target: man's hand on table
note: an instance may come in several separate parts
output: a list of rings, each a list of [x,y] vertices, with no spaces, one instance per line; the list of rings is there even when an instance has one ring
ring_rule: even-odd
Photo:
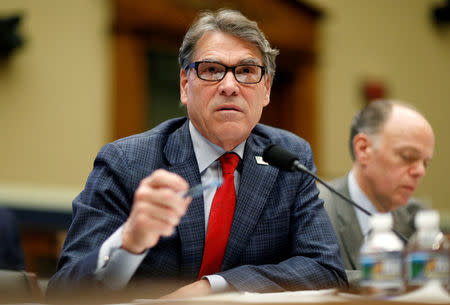
[[[208,280],[207,279],[204,279],[197,281],[190,284],[182,287],[171,293],[160,298],[163,299],[175,299],[195,297],[204,296],[212,294],[212,289]]]

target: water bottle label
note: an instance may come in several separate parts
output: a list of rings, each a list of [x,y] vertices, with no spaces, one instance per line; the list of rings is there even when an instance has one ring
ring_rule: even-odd
[[[407,255],[406,260],[406,271],[408,283],[412,285],[422,285],[427,281],[433,279],[439,280],[445,284],[447,284],[448,279],[449,265],[449,259],[447,253],[431,252],[416,252]]]
[[[360,257],[360,263],[362,274],[361,287],[372,287],[385,289],[394,288],[403,288],[402,273],[402,254],[398,250],[393,252],[362,254]]]

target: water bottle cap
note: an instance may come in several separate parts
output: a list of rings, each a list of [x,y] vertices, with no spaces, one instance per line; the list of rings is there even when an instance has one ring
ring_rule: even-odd
[[[422,210],[417,213],[415,217],[415,222],[416,228],[423,227],[432,227],[439,226],[440,216],[439,218],[439,213],[435,210]]]
[[[378,213],[373,215],[370,219],[371,223],[371,228],[374,230],[387,230],[391,229],[393,221],[392,216],[390,213],[386,213],[380,214],[382,213]]]

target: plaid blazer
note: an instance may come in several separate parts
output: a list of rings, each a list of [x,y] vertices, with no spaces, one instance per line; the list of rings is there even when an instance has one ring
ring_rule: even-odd
[[[246,143],[243,160],[239,166],[241,178],[232,226],[220,274],[237,290],[257,292],[328,288],[348,285],[340,256],[338,242],[317,190],[314,179],[305,174],[282,172],[276,168],[256,162],[255,156],[261,156],[265,147],[271,143],[278,144],[297,154],[301,163],[315,171],[311,149],[306,141],[289,132],[258,124],[251,133]],[[125,222],[130,212],[134,192],[141,180],[160,167],[180,175],[191,185],[199,184],[201,180],[189,132],[187,117],[170,120],[144,133],[118,140],[103,147],[95,159],[94,167],[88,178],[85,188],[73,202],[73,219],[58,263],[57,272],[50,281],[49,287],[74,287],[77,283],[89,281],[95,271],[99,247],[117,228]],[[132,279],[171,277],[194,281],[199,271],[202,259],[205,237],[203,196],[193,200],[173,235],[159,240],[158,244],[148,252]]]

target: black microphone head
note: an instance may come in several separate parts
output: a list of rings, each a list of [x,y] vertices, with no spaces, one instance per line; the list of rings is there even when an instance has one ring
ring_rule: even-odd
[[[263,160],[271,165],[279,168],[286,171],[292,171],[295,169],[294,162],[298,160],[297,156],[279,146],[274,144],[270,144],[270,145],[266,147],[263,153]]]

